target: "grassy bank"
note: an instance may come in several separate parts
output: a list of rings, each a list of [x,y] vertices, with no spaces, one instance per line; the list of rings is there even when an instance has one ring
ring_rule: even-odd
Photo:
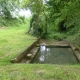
[[[79,80],[80,78],[80,66],[79,64],[73,65],[61,65],[45,64],[14,64],[10,63],[10,60],[16,56],[16,55],[27,47],[35,40],[32,40],[36,38],[34,37],[33,37],[27,34],[26,33],[28,27],[25,25],[24,25],[20,27],[12,27],[4,28],[0,28],[0,80]]]
[[[3,80],[79,80],[80,78],[80,66],[78,65],[74,65],[76,66],[72,65],[74,66],[70,65],[66,66],[59,65],[55,65],[43,64],[45,65],[37,64],[12,64],[14,65],[9,65],[0,67],[0,79]]]
[[[31,40],[35,38],[31,36],[26,34],[27,30],[27,26],[25,24],[24,26],[18,27],[6,27],[8,28],[4,27],[6,28],[1,28],[0,31],[0,63],[10,63],[10,59],[13,58],[15,58],[13,57],[17,55],[17,54],[23,50],[33,42],[35,40]]]

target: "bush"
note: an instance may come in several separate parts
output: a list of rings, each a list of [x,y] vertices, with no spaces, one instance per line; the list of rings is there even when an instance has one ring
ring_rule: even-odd
[[[48,39],[61,40],[65,39],[66,37],[66,35],[62,33],[63,34],[61,34],[57,32],[56,33],[52,33],[47,36]]]
[[[0,25],[1,27],[5,26],[9,27],[10,26],[20,26],[21,24],[25,24],[27,23],[27,19],[26,18],[25,23],[24,22],[22,19],[18,18],[10,19],[12,20],[2,18],[1,16],[0,18]]]

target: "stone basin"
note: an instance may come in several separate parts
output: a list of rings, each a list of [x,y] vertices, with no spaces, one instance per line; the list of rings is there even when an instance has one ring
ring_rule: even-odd
[[[34,60],[38,53],[40,55],[41,54],[40,51],[41,46],[48,47],[46,49],[48,52],[51,47],[51,51],[55,52],[55,50],[59,52],[55,54],[53,53],[54,54],[51,53],[54,57],[55,55],[58,61],[59,63],[59,57],[61,57],[62,61],[63,60],[66,58],[67,54],[66,56],[63,55],[65,55],[64,52],[67,52],[66,48],[67,49],[70,51],[72,51],[71,54],[73,54],[72,57],[74,55],[76,60],[78,60],[74,62],[77,63],[79,63],[80,61],[80,49],[72,44],[70,43],[66,43],[61,41],[61,42],[48,43],[44,41],[40,41],[38,38],[37,40],[33,42],[30,46],[20,53],[19,52],[19,56],[18,54],[15,58],[11,59],[11,62],[14,63],[35,63]],[[63,47],[63,51],[61,51],[60,51],[60,47],[62,49]],[[57,56],[56,54],[60,55],[61,56]],[[63,54],[60,54],[60,52],[62,52]],[[65,58],[63,59],[62,59],[64,56]],[[44,53],[47,54],[47,52]],[[47,57],[51,58],[48,56],[47,56]],[[48,63],[50,62],[49,60]],[[44,63],[46,62],[41,62]],[[51,60],[53,60],[52,58]],[[44,56],[43,57],[44,59]]]

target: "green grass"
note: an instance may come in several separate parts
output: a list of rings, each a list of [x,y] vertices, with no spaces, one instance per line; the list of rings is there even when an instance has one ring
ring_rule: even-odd
[[[73,65],[62,65],[46,64],[14,64],[10,63],[10,60],[20,53],[23,50],[31,44],[34,40],[31,40],[36,38],[31,36],[27,34],[26,33],[26,32],[28,28],[28,27],[25,26],[27,25],[24,25],[20,27],[9,27],[6,29],[0,29],[0,80],[80,80],[80,66],[79,64]]]
[[[20,27],[11,27],[13,28],[9,27],[6,29],[0,29],[0,63],[10,63],[11,58],[13,58],[23,50],[31,44],[34,40],[31,40],[35,38],[31,36],[27,34],[26,35],[27,28],[25,24],[24,26]]]
[[[1,66],[0,69],[0,79],[3,80],[80,80],[80,66],[77,65],[73,66],[75,65],[71,66],[70,65],[66,66],[59,65],[55,65],[43,64],[45,65],[37,64],[12,64],[14,65]]]

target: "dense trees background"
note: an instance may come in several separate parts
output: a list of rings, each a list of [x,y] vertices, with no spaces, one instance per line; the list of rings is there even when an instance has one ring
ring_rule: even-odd
[[[38,23],[39,24],[38,27],[41,27],[42,25],[43,31],[44,29],[43,35],[45,34],[49,38],[64,39],[66,37],[67,37],[68,33],[69,35],[73,34],[71,35],[75,34],[80,35],[80,0],[38,0],[32,1],[34,0],[30,0],[28,1],[32,3],[29,7],[29,8],[32,12],[32,14],[38,14],[38,15],[40,19],[41,20],[37,19],[39,20]],[[66,36],[64,36],[63,34],[64,32]],[[56,33],[59,32],[58,34]]]
[[[0,0],[0,27],[7,26],[5,27],[11,26],[15,26],[15,25],[19,26],[21,24],[26,23],[25,17],[23,16],[19,16],[19,14],[18,14],[21,8],[20,2],[17,0],[12,1],[14,0]]]
[[[60,40],[65,38],[69,35],[74,35],[75,33],[77,37],[80,36],[80,0],[13,0],[15,1],[11,0],[1,0],[0,3],[0,9],[1,7],[0,12],[1,12],[0,14],[2,18],[3,16],[3,19],[11,20],[9,19],[13,20],[11,13],[11,11],[14,11],[17,7],[18,11],[21,7],[22,9],[24,8],[28,9],[27,8],[31,10],[32,16],[35,15],[37,16],[36,19],[33,20],[32,25],[33,31],[33,35],[37,36],[38,38],[38,36],[42,38],[46,38],[51,39],[49,38],[55,39],[53,38]],[[42,30],[41,34],[40,35],[39,28],[43,29]],[[24,18],[20,18],[23,20],[24,20]],[[2,21],[1,23],[3,23]],[[37,33],[34,33],[35,32]]]

